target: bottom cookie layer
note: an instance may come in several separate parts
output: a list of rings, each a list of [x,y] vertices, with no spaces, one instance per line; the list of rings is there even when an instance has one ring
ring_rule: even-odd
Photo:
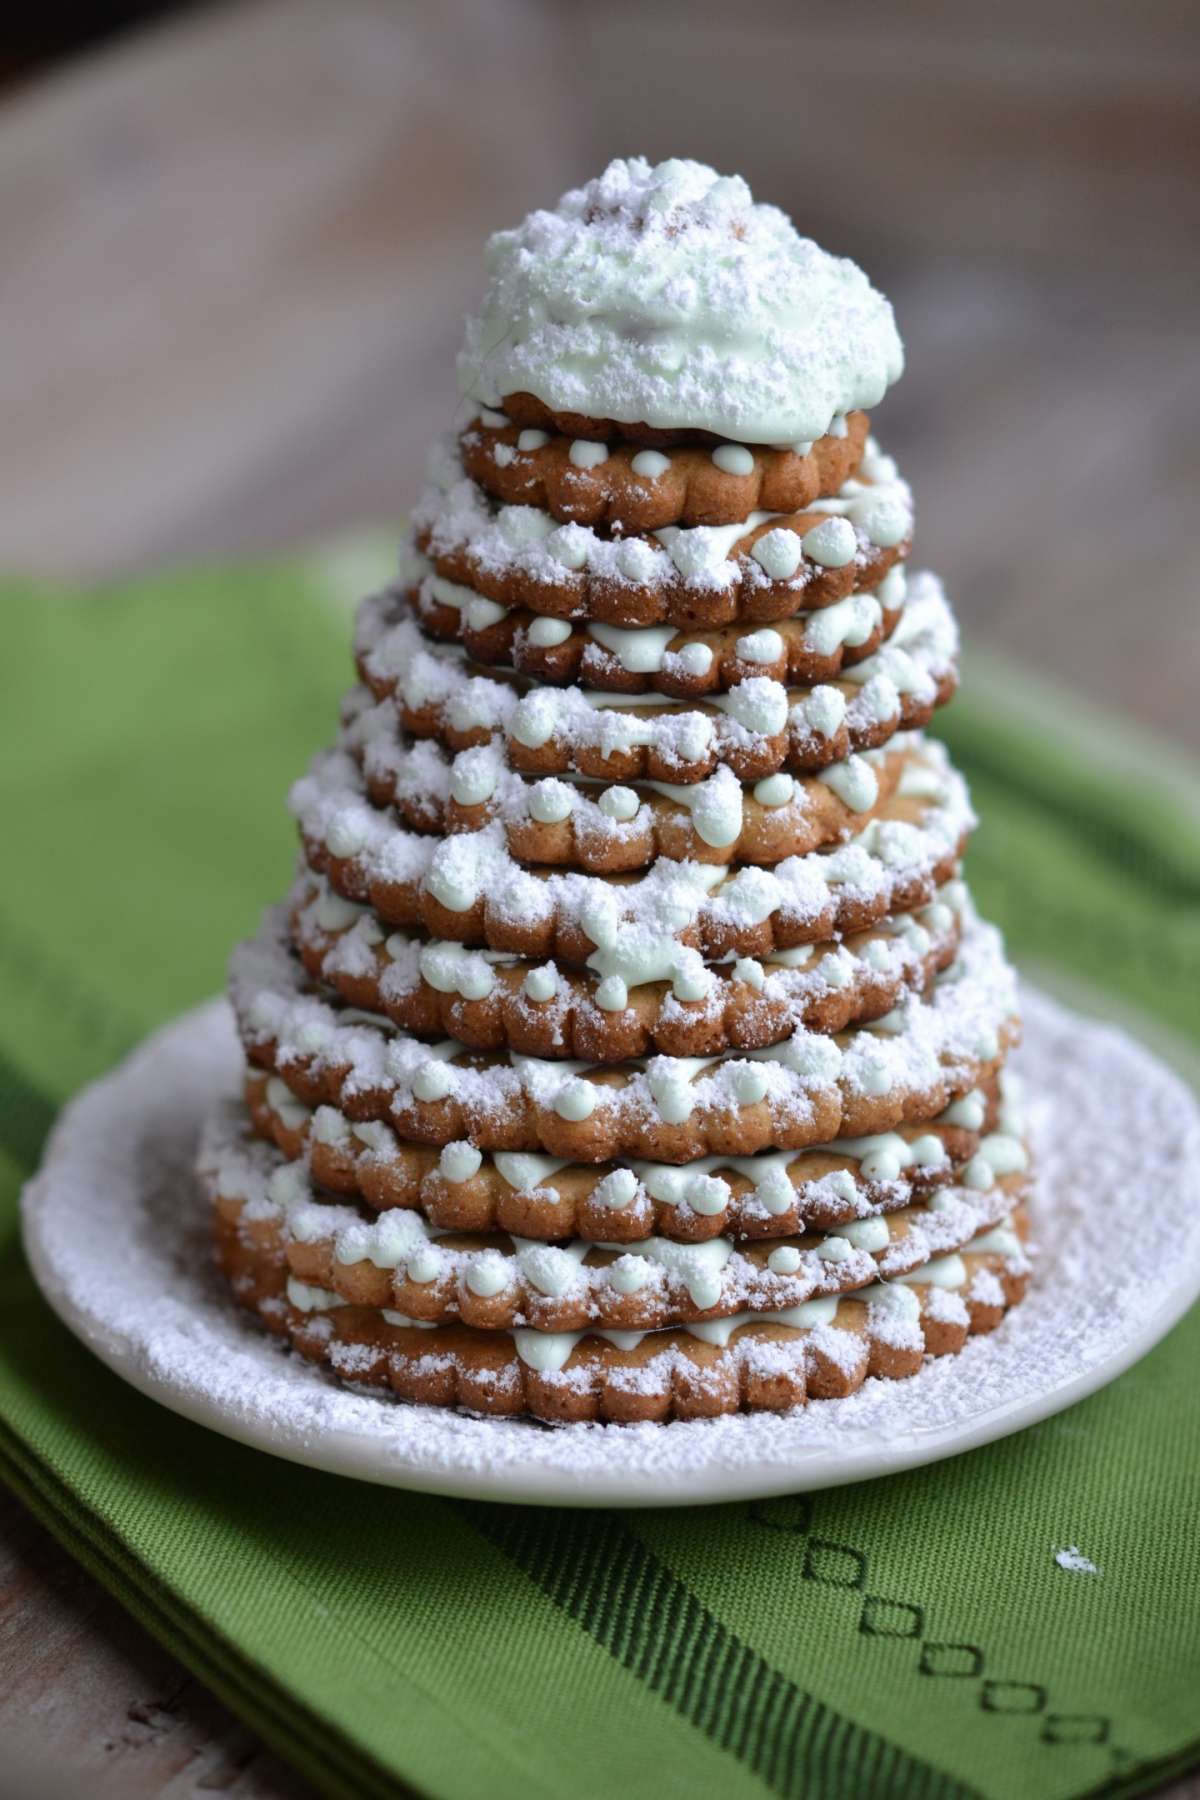
[[[343,1303],[336,1294],[296,1282],[281,1255],[252,1248],[218,1218],[215,1229],[218,1260],[238,1301],[309,1360],[326,1365],[343,1380],[391,1390],[407,1401],[488,1415],[529,1416],[551,1423],[663,1421],[753,1410],[786,1411],[813,1399],[836,1399],[855,1392],[869,1375],[896,1380],[917,1373],[925,1357],[956,1354],[970,1335],[990,1332],[1025,1294],[1029,1278],[1024,1213],[1018,1210],[1011,1224],[983,1234],[962,1252],[930,1262],[907,1279],[875,1284],[852,1295],[824,1297],[775,1316],[741,1315],[680,1329],[600,1332],[483,1331],[460,1325],[422,1326],[400,1314]]]

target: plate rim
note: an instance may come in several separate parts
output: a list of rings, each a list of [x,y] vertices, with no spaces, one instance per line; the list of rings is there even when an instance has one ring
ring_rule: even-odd
[[[1138,1329],[1106,1355],[1043,1390],[1014,1397],[968,1419],[806,1452],[794,1466],[781,1461],[755,1463],[752,1452],[737,1464],[714,1463],[690,1472],[685,1492],[668,1472],[539,1464],[455,1469],[414,1459],[410,1445],[390,1457],[381,1453],[380,1441],[331,1424],[307,1434],[295,1423],[243,1418],[206,1395],[146,1368],[136,1341],[91,1318],[56,1276],[54,1262],[37,1229],[38,1194],[85,1102],[95,1105],[104,1086],[119,1081],[139,1052],[166,1033],[199,1032],[224,1003],[214,998],[176,1017],[139,1044],[121,1064],[84,1088],[63,1108],[47,1142],[39,1168],[21,1192],[21,1237],[39,1292],[65,1327],[120,1379],[151,1400],[217,1434],[300,1466],[399,1490],[516,1504],[640,1508],[700,1506],[828,1489],[900,1473],[981,1448],[1062,1412],[1115,1380],[1152,1350],[1178,1323],[1200,1295],[1200,1265],[1184,1272]],[[1086,1018],[1040,990],[1030,989],[1060,1014]],[[1171,1066],[1140,1042],[1139,1051],[1168,1071]],[[283,1353],[265,1336],[262,1345],[272,1355]]]

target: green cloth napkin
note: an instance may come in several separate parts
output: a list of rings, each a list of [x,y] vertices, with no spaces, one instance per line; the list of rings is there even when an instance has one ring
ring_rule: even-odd
[[[5,641],[0,809],[9,876],[0,891],[0,1174],[3,1178],[0,1471],[46,1524],[140,1619],[325,1793],[359,1796],[414,1788],[437,1797],[659,1800],[663,1796],[1065,1796],[1146,1791],[1200,1758],[1200,1542],[1197,1531],[1199,1313],[1107,1391],[1030,1431],[946,1464],[816,1496],[663,1513],[557,1512],[413,1497],[300,1469],[211,1435],[130,1391],[69,1336],[36,1294],[16,1241],[15,1200],[60,1102],[170,1014],[220,986],[228,947],[287,884],[293,850],[281,794],[311,751],[328,739],[347,670],[348,610],[335,604],[325,561],[172,575],[92,595],[0,588]],[[980,905],[1007,929],[1014,951],[1111,1014],[1135,1016],[1195,1048],[1200,970],[1200,830],[1188,808],[1192,771],[1071,710],[1025,676],[978,666],[942,726],[985,818],[970,865]],[[1101,1572],[1064,1571],[1053,1552],[1077,1544]]]

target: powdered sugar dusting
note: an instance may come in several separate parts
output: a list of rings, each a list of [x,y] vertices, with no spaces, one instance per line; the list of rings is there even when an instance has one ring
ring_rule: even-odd
[[[737,440],[788,445],[821,437],[849,409],[874,406],[903,369],[903,353],[890,306],[852,261],[831,256],[799,232],[780,209],[756,203],[742,177],[720,177],[704,164],[677,158],[652,166],[645,158],[615,159],[601,176],[488,240],[488,283],[481,315],[469,321],[458,373],[464,394],[490,408],[514,392],[531,392],[553,409],[670,429],[699,428]]]
[[[899,1383],[870,1380],[850,1399],[812,1404],[802,1412],[639,1426],[579,1425],[550,1430],[527,1421],[470,1419],[347,1390],[278,1348],[235,1311],[209,1257],[207,1209],[191,1172],[198,1132],[217,1097],[235,1089],[240,1061],[224,1005],[216,1002],[172,1025],[70,1106],[23,1201],[28,1251],[43,1290],[80,1336],[131,1380],[192,1417],[292,1458],[398,1485],[516,1499],[674,1503],[826,1485],[920,1462],[988,1439],[1081,1397],[1151,1346],[1195,1294],[1200,1263],[1200,1111],[1182,1083],[1125,1034],[1077,1019],[1028,989],[1023,996],[1027,1039],[1018,1059],[1030,1095],[1054,1095],[1055,1132],[1038,1143],[1040,1178],[1035,1220],[1042,1247],[1030,1296],[997,1333]],[[1139,1230],[1120,1229],[1121,1259],[1113,1257],[1114,1233],[1134,1190],[1143,1198]]]
[[[1077,1546],[1072,1545],[1055,1551],[1054,1560],[1059,1567],[1072,1573],[1093,1574],[1098,1575],[1104,1573],[1090,1559],[1081,1553]]]

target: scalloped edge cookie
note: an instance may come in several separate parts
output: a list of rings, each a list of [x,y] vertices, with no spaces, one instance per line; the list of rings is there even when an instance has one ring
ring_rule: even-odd
[[[502,416],[518,427],[544,430],[552,434],[607,443],[623,441],[660,449],[686,445],[715,446],[730,441],[719,434],[702,428],[661,428],[637,421],[621,421],[610,418],[553,409],[530,392],[517,391],[504,396],[493,416]],[[847,423],[853,413],[836,415]]]
[[[292,942],[311,978],[328,986],[346,1005],[386,1016],[400,1029],[427,1037],[453,1037],[470,1050],[512,1049],[524,1054],[615,1061],[656,1053],[691,1056],[775,1043],[801,1025],[830,1034],[889,1012],[908,991],[921,991],[955,956],[960,933],[958,915],[948,903],[936,899],[918,915],[900,914],[847,939],[780,952],[777,957],[706,967],[697,952],[681,950],[672,979],[629,986],[621,977],[561,968],[549,963],[386,931],[369,908],[344,900],[317,879],[300,882],[289,901]]]
[[[452,754],[431,739],[397,740],[390,708],[371,705],[345,725],[336,750],[319,754],[308,771],[311,789],[320,794],[319,815],[351,811],[366,798],[376,810],[393,813],[408,829],[445,838],[484,830],[498,820],[510,855],[522,863],[602,875],[646,869],[660,857],[673,861],[767,866],[842,842],[885,808],[910,768],[920,767],[920,740],[904,734],[808,777],[782,772],[745,785],[723,764],[700,783],[611,784],[579,776],[531,777],[509,767],[502,741]]]
[[[847,479],[836,494],[814,501],[798,513],[753,513],[737,523],[719,526],[666,527],[646,535],[609,537],[581,524],[556,525],[551,515],[533,506],[498,506],[464,471],[456,446],[447,443],[431,457],[431,482],[412,511],[413,543],[440,577],[500,605],[558,619],[586,619],[624,628],[671,624],[690,627],[740,622],[759,625],[827,606],[855,593],[872,590],[912,547],[912,495],[891,461],[869,440],[857,474]]]
[[[708,959],[735,953],[755,956],[866,927],[889,913],[921,906],[954,874],[975,819],[963,784],[939,744],[926,741],[896,794],[850,842],[762,869],[661,860],[645,873],[619,877],[527,870],[510,854],[500,823],[440,841],[400,828],[366,805],[328,807],[321,787],[304,778],[294,786],[289,802],[299,824],[304,861],[345,899],[369,904],[388,925],[419,926],[435,937],[598,967],[595,951],[612,952],[612,972],[630,981],[618,944],[638,953],[638,980],[667,975],[678,945],[699,948]]]
[[[1030,1272],[1029,1257],[971,1248],[924,1265],[927,1279],[877,1283],[850,1296],[826,1296],[774,1319],[747,1315],[651,1333],[615,1334],[478,1331],[463,1325],[418,1327],[398,1314],[344,1304],[318,1289],[289,1290],[286,1259],[244,1246],[236,1233],[217,1223],[215,1233],[218,1261],[238,1301],[309,1360],[327,1365],[337,1376],[376,1388],[390,1386],[401,1399],[489,1415],[530,1416],[557,1423],[597,1420],[628,1422],[710,1417],[741,1410],[786,1411],[812,1400],[847,1397],[870,1375],[896,1379],[916,1374],[926,1357],[957,1353],[970,1335],[992,1331],[1025,1294]],[[1020,1212],[1012,1222],[1017,1234],[1026,1226]]]
[[[722,1236],[692,1245],[652,1237],[621,1245],[531,1243],[506,1233],[439,1232],[414,1211],[393,1211],[368,1219],[359,1209],[320,1191],[303,1161],[288,1162],[273,1146],[247,1136],[247,1114],[235,1105],[208,1121],[197,1164],[203,1185],[220,1218],[250,1246],[285,1254],[291,1279],[332,1292],[350,1304],[393,1309],[425,1324],[461,1323],[484,1330],[658,1329],[743,1312],[771,1312],[910,1273],[935,1257],[951,1254],[1008,1216],[1025,1199],[1030,1182],[1024,1171],[1003,1175],[985,1189],[945,1185],[927,1200],[829,1232],[740,1244]]]
[[[865,1135],[936,1115],[957,1095],[990,1079],[1020,1036],[1014,974],[1004,959],[1000,934],[967,912],[957,958],[934,980],[927,997],[909,995],[892,1014],[834,1037],[799,1029],[779,1045],[702,1059],[658,1056],[617,1065],[539,1059],[510,1052],[472,1053],[453,1040],[431,1045],[396,1031],[385,1018],[335,1009],[309,990],[302,967],[290,952],[285,915],[277,908],[258,937],[238,947],[231,962],[230,995],[247,1060],[278,1075],[305,1104],[337,1104],[354,1120],[390,1123],[405,1139],[442,1145],[465,1137],[481,1149],[538,1151],[589,1163],[632,1154],[681,1164],[712,1154],[748,1155],[765,1148],[797,1149],[841,1135]]]
[[[650,1161],[610,1168],[521,1153],[481,1152],[477,1169],[467,1141],[440,1148],[403,1141],[386,1125],[352,1122],[333,1106],[307,1107],[278,1076],[249,1068],[244,1081],[244,1101],[255,1130],[291,1160],[306,1159],[317,1182],[333,1194],[360,1198],[379,1212],[398,1207],[419,1211],[438,1229],[475,1232],[503,1230],[526,1239],[552,1240],[578,1236],[592,1242],[628,1242],[654,1235],[694,1244],[722,1235],[753,1241],[817,1229],[894,1211],[953,1183],[986,1184],[992,1163],[974,1163],[989,1135],[1021,1137],[1024,1121],[1007,1068],[996,1079],[957,1098],[935,1119],[859,1139],[842,1139],[796,1152],[773,1152],[742,1158],[711,1157],[683,1167]]]
[[[621,627],[598,621],[569,621],[502,606],[461,585],[415,568],[416,583],[402,591],[424,634],[440,643],[459,643],[480,663],[529,675],[552,686],[587,685],[601,691],[630,695],[658,692],[670,697],[690,698],[723,693],[756,676],[801,685],[830,680],[877,652],[900,624],[906,592],[904,568],[899,564],[872,591],[853,593],[817,612],[803,612],[748,631],[746,622],[691,630],[670,625]]]
[[[842,435],[828,434],[801,451],[715,441],[712,446],[676,445],[666,451],[635,442],[606,444],[579,434],[572,438],[537,427],[522,427],[498,413],[486,411],[476,416],[458,436],[464,473],[499,503],[539,507],[558,521],[639,533],[673,525],[718,525],[742,522],[755,510],[780,514],[800,512],[815,499],[834,494],[859,466],[869,434],[869,417],[859,410],[844,416]]]
[[[503,737],[511,766],[535,775],[573,773],[619,781],[639,778],[700,781],[724,763],[741,779],[756,780],[780,771],[813,772],[888,741],[895,731],[921,728],[957,690],[958,629],[937,577],[923,571],[909,578],[907,599],[888,639],[829,683],[789,689],[772,676],[745,677],[722,693],[680,696],[628,695],[570,686],[544,685],[524,675],[478,667],[460,645],[433,647],[406,611],[395,621],[383,595],[363,604],[355,654],[361,679],[376,701],[394,705],[397,728],[460,752]],[[714,673],[721,679],[724,666],[715,658]]]

